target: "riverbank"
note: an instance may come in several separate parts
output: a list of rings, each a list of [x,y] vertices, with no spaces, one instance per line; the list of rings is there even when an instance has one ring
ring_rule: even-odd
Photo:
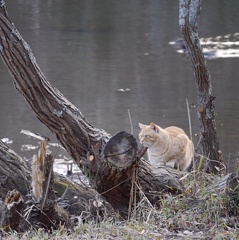
[[[134,239],[225,239],[239,239],[239,224],[238,205],[234,206],[232,202],[228,198],[224,190],[219,190],[212,191],[211,186],[215,185],[222,180],[224,176],[215,176],[200,172],[186,174],[182,179],[185,189],[184,193],[176,196],[169,194],[165,194],[161,199],[159,208],[154,208],[144,196],[138,204],[130,219],[125,221],[119,221],[117,216],[102,219],[98,222],[83,222],[80,216],[74,217],[74,229],[70,230],[64,228],[64,226],[60,229],[51,233],[46,232],[41,229],[35,231],[33,230],[22,234],[18,234],[14,232],[10,233],[5,233],[3,228],[1,239],[13,240],[18,239],[32,239],[36,240],[45,239]]]

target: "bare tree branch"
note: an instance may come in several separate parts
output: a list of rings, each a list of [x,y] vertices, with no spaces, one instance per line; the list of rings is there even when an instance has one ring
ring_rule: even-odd
[[[15,86],[17,89],[24,97],[41,122],[47,126],[56,136],[69,153],[79,165],[82,158],[86,158],[87,154],[95,144],[99,142],[103,144],[107,142],[110,136],[105,131],[94,128],[76,107],[71,103],[55,88],[50,85],[41,71],[31,50],[29,45],[24,40],[8,16],[4,5],[4,1],[1,1],[0,16],[0,52],[3,60],[13,78]]]

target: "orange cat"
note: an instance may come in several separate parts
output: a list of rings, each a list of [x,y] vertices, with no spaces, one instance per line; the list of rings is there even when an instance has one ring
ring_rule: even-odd
[[[139,134],[139,139],[142,145],[148,148],[148,155],[150,163],[155,166],[169,166],[173,168],[177,168],[180,170],[185,170],[190,164],[192,160],[194,152],[194,147],[192,142],[185,133],[182,129],[174,126],[168,127],[164,129],[153,123],[149,125],[144,125],[139,122],[139,127],[141,128],[141,132]]]

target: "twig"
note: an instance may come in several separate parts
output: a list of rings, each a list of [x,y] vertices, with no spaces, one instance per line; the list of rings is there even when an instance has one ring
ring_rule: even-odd
[[[128,219],[130,219],[132,210],[132,204],[134,200],[134,196],[135,180],[135,169],[133,169],[132,174],[132,180],[131,184],[130,197],[129,202],[128,215]]]
[[[189,128],[190,138],[192,142],[192,131],[191,122],[190,111],[187,97],[186,99],[186,103],[188,116]],[[193,154],[193,168],[194,172],[193,170],[194,182],[194,193],[195,195],[196,187],[196,172],[195,170],[196,168],[194,156]]]
[[[140,149],[139,150],[137,154],[137,157],[140,161],[141,156],[142,158],[143,156],[147,151],[148,148],[147,147],[143,147]]]
[[[151,208],[155,208],[154,207],[149,200],[145,194],[141,189],[137,183],[135,183],[140,192],[147,201],[147,202]]]
[[[37,205],[34,205],[35,208],[41,212],[41,214],[43,214],[50,222],[55,228],[56,226],[56,225],[50,218],[43,210],[43,209],[37,207]],[[42,221],[41,224],[43,224]]]
[[[111,188],[106,191],[101,193],[100,195],[103,195],[108,192],[116,188],[125,182],[129,180],[128,178],[126,179],[115,186]]]
[[[16,211],[22,218],[23,219],[29,224],[34,231],[37,231],[34,227],[28,220],[29,219],[25,218],[25,215],[23,215],[18,211],[16,209]]]
[[[130,123],[131,131],[132,136],[133,134],[133,127],[132,120],[129,108],[128,110],[128,114]]]
[[[67,186],[64,192],[61,197],[62,201],[64,199],[69,188],[68,186]]]
[[[192,131],[191,122],[190,111],[187,97],[186,99],[186,103],[188,116],[189,126],[190,138],[192,142]]]
[[[45,204],[48,194],[50,184],[52,172],[53,172],[53,164],[52,164],[48,178],[47,185],[44,198],[42,204],[41,208],[43,211]]]

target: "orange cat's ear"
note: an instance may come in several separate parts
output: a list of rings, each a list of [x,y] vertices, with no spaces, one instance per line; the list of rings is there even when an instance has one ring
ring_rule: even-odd
[[[139,123],[140,130],[141,129],[142,129],[146,126],[143,124]]]
[[[150,123],[150,129],[153,130],[153,131],[158,133],[158,129],[156,124],[152,123]]]

